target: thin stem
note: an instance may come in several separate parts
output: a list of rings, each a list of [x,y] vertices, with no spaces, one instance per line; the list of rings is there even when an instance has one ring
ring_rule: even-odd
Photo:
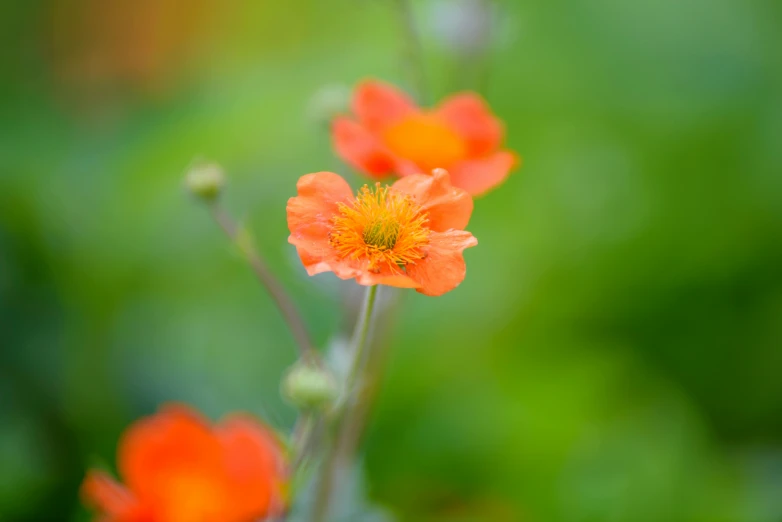
[[[400,288],[384,287],[378,291],[388,298],[383,311],[383,323],[373,325],[368,351],[368,356],[365,369],[363,373],[362,392],[356,405],[347,413],[344,421],[345,427],[342,440],[338,441],[337,458],[339,465],[343,468],[350,466],[367,424],[368,418],[378,393],[387,356],[390,345],[388,335],[394,323],[401,296]]]
[[[305,460],[309,451],[310,445],[317,420],[314,414],[310,412],[302,412],[299,416],[293,431],[291,446],[291,470],[295,473]]]
[[[347,379],[346,396],[342,418],[338,420],[336,433],[331,442],[319,481],[313,511],[313,522],[323,522],[327,520],[330,512],[334,489],[338,480],[340,454],[345,442],[351,438],[352,423],[350,419],[355,415],[355,410],[360,407],[360,397],[362,392],[363,376],[368,361],[367,339],[372,323],[377,293],[377,284],[368,288],[365,297],[353,335],[351,346],[352,346],[353,361]]]
[[[357,324],[353,334],[352,351],[354,358],[347,380],[349,386],[357,386],[361,378],[361,373],[366,364],[367,346],[367,335],[370,329],[377,293],[378,285],[368,287]],[[349,390],[348,399],[357,395],[356,390]]]
[[[282,315],[288,326],[298,346],[301,357],[319,364],[319,360],[314,349],[305,325],[292,300],[279,282],[271,272],[255,247],[248,242],[241,245],[250,265],[260,282],[266,289]],[[212,216],[231,241],[235,242],[240,241],[240,230],[236,223],[220,205],[216,202],[210,205]]]
[[[420,35],[416,24],[410,0],[395,0],[397,8],[396,10],[403,30],[403,55],[408,65],[418,99],[419,103],[425,105],[429,103],[429,93],[427,85],[426,71]]]

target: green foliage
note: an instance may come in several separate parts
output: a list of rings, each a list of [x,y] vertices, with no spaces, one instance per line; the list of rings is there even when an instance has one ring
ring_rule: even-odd
[[[429,84],[436,95],[478,87],[507,126],[508,146],[523,155],[525,165],[500,188],[478,200],[469,229],[481,243],[466,253],[468,277],[458,289],[436,300],[408,292],[392,341],[386,377],[366,442],[367,488],[373,500],[407,521],[690,522],[772,522],[782,519],[782,149],[782,19],[778,2],[758,0],[500,2],[502,24],[489,60],[466,63],[425,30]],[[49,0],[1,7],[3,49],[12,49],[0,87],[0,451],[0,521],[87,520],[76,495],[84,469],[96,459],[113,463],[116,439],[129,422],[165,401],[187,401],[214,418],[231,410],[249,410],[282,429],[291,427],[295,412],[278,397],[280,376],[295,360],[294,343],[277,311],[201,206],[182,190],[182,171],[199,155],[223,164],[229,181],[223,199],[254,231],[255,243],[300,304],[321,346],[343,320],[339,305],[351,289],[328,274],[308,279],[286,239],[285,207],[300,174],[324,170],[350,173],[333,158],[322,124],[308,114],[311,98],[324,86],[376,76],[404,86],[413,85],[399,57],[400,35],[390,2],[259,2],[233,13],[235,24],[189,66],[168,67],[151,85],[118,78],[104,84],[74,87],[48,46],[46,20],[62,15]],[[434,2],[417,5],[421,23],[430,23]]]

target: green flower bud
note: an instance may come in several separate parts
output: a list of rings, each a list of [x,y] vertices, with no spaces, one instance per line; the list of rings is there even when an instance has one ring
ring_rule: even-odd
[[[214,201],[219,195],[225,183],[225,178],[223,170],[218,164],[212,163],[206,163],[195,166],[189,170],[186,176],[185,183],[186,187],[192,194],[201,199],[208,202]]]
[[[339,392],[336,380],[331,372],[326,368],[299,361],[289,369],[282,381],[282,394],[285,399],[300,409],[305,410],[319,410],[328,408],[337,399]]]
[[[351,90],[348,86],[340,84],[331,84],[322,87],[314,93],[309,102],[307,110],[310,119],[320,125],[330,125],[333,118],[348,111],[350,102]]]

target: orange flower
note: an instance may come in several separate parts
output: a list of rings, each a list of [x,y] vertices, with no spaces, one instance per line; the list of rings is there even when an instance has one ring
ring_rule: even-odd
[[[103,471],[89,470],[82,486],[83,498],[100,512],[98,519],[102,522],[247,522],[283,511],[282,490],[285,473],[279,443],[269,431],[252,418],[239,415],[228,418],[214,428],[194,412],[184,406],[167,406],[153,416],[137,421],[125,433],[118,448],[118,469],[127,486],[121,485]]]
[[[373,177],[380,178],[388,174],[403,176],[444,168],[450,172],[453,185],[475,195],[481,194],[501,184],[520,160],[514,152],[500,149],[504,133],[503,125],[492,113],[481,97],[474,93],[456,94],[444,100],[435,109],[425,110],[418,107],[403,93],[391,86],[377,81],[365,81],[356,88],[352,102],[352,107],[357,120],[341,117],[335,118],[332,128],[332,137],[337,154],[353,167]]]
[[[440,295],[453,289],[464,279],[466,268],[462,253],[464,249],[476,245],[478,241],[468,232],[464,231],[473,209],[472,199],[464,190],[451,186],[447,171],[438,168],[432,175],[417,174],[408,176],[390,186],[363,187],[355,196],[346,181],[336,173],[324,172],[305,175],[297,182],[298,196],[290,199],[287,206],[288,225],[291,233],[288,241],[295,246],[308,273],[312,275],[331,270],[342,279],[354,278],[362,285],[382,284],[399,287],[414,288],[427,295]]]

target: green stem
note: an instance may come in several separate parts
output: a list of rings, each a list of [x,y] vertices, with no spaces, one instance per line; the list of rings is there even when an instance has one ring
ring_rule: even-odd
[[[361,373],[366,364],[367,342],[366,342],[372,319],[378,289],[378,285],[368,287],[357,324],[353,336],[352,347],[354,356],[353,363],[347,381],[350,386],[356,386],[361,378]],[[348,389],[348,398],[357,396],[356,389]]]
[[[305,359],[316,364],[321,365],[320,360],[314,348],[303,320],[292,300],[278,280],[272,273],[255,247],[240,236],[240,228],[227,212],[216,202],[209,206],[214,219],[229,239],[236,243],[244,241],[239,245],[249,264],[258,279],[265,288],[274,302],[288,326],[298,346],[300,356]]]
[[[419,104],[425,105],[430,102],[428,94],[426,71],[420,35],[416,24],[410,0],[395,0],[400,23],[404,32],[403,39],[403,52],[404,58],[407,63],[417,96]]]
[[[290,458],[291,464],[291,472],[296,473],[307,457],[315,425],[317,421],[315,415],[311,412],[301,412],[294,428],[291,443],[291,454]]]
[[[367,349],[367,359],[362,375],[362,384],[360,397],[355,406],[346,413],[344,436],[338,443],[338,463],[344,469],[350,469],[354,461],[354,457],[367,424],[369,416],[377,396],[382,379],[383,370],[390,346],[389,335],[393,325],[401,295],[400,289],[392,287],[385,287],[377,291],[387,298],[386,306],[382,309],[383,317],[382,324],[375,324],[373,328]]]
[[[319,480],[313,511],[313,522],[327,522],[330,513],[334,490],[338,480],[340,458],[354,428],[351,419],[355,418],[355,409],[360,407],[360,396],[362,392],[363,380],[368,358],[367,341],[372,322],[378,287],[374,285],[368,288],[365,297],[353,335],[351,346],[353,355],[353,361],[347,378],[346,397],[343,406],[343,413],[337,421],[336,433],[330,444]]]

